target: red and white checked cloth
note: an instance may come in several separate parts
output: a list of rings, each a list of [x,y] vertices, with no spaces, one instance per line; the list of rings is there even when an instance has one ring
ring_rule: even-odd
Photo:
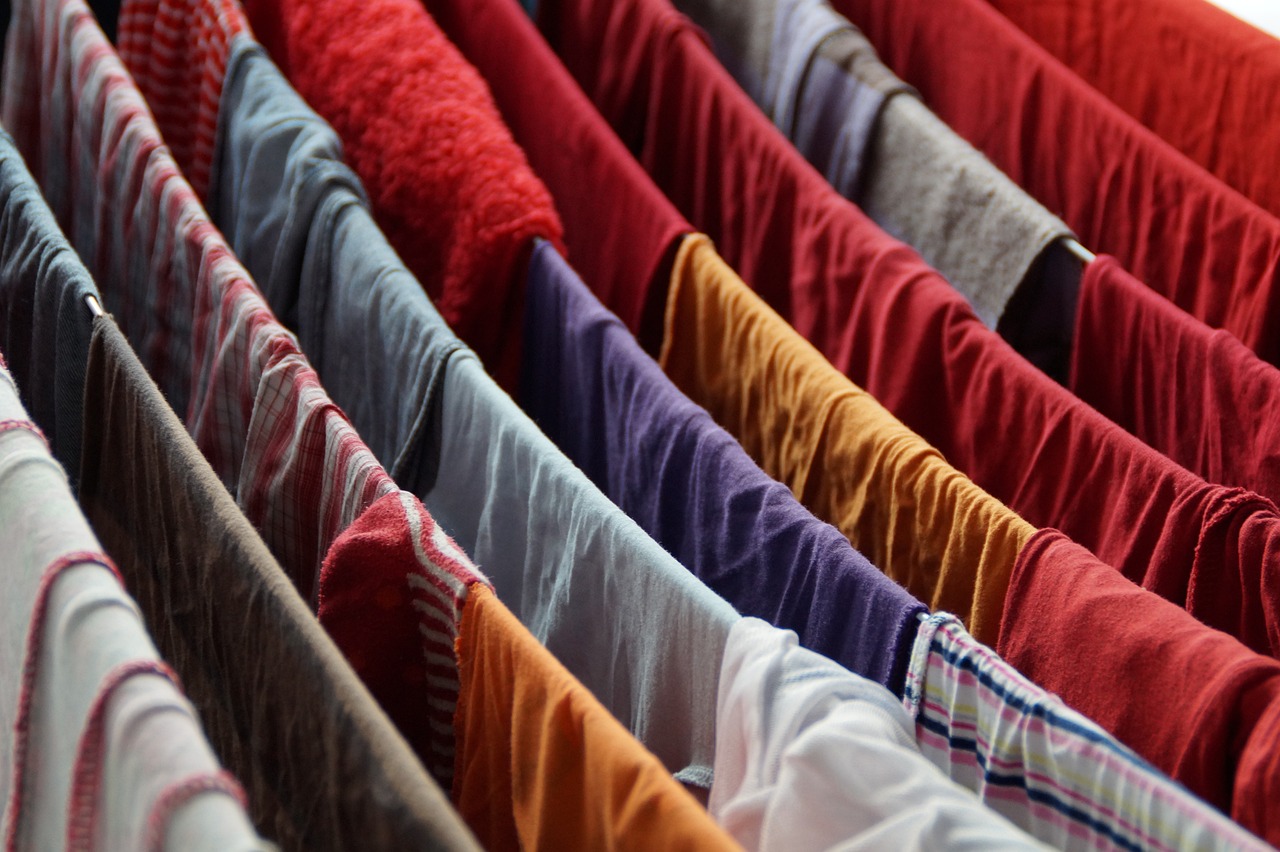
[[[117,30],[117,51],[152,110],[175,160],[200,198],[207,199],[216,138],[218,109],[232,40],[237,33],[250,29],[237,0],[126,0],[121,4]]]
[[[469,583],[486,581],[413,496],[400,491],[328,395],[292,336],[278,321],[207,215],[161,138],[152,114],[83,0],[33,0],[16,7],[5,67],[4,114],[24,155],[37,154],[40,181],[68,235],[96,277],[108,306],[216,471],[305,597],[319,605],[322,624],[332,620],[340,646],[365,677],[389,659],[422,661],[399,670],[403,678],[370,682],[383,706],[403,706],[408,694],[420,711],[395,721],[427,729],[404,731],[447,786],[452,767],[452,711],[457,695],[457,665],[452,643]],[[348,527],[354,537],[373,532],[376,550],[351,559],[352,545],[330,549]],[[383,629],[389,604],[402,628],[412,618],[412,630]]]

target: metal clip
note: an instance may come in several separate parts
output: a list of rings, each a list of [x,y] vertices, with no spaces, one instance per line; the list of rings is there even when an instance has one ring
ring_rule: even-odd
[[[1087,265],[1096,260],[1096,255],[1085,247],[1075,239],[1071,237],[1064,237],[1062,240],[1063,245],[1067,250],[1084,264]]]
[[[94,317],[102,317],[106,315],[98,300],[94,295],[91,294],[84,297],[85,302],[91,313]]]

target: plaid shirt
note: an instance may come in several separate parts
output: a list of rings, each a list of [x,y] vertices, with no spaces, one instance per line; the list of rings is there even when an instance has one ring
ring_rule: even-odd
[[[229,54],[229,45],[236,34],[249,28],[236,0],[126,0],[121,4],[117,35],[117,50],[151,109],[176,162],[180,165],[193,189],[202,198],[207,197],[216,140],[218,107]]]
[[[1025,678],[990,649],[976,641],[953,615],[937,613],[920,624],[909,668],[904,704],[916,722],[917,742],[922,752],[956,782],[977,793],[986,804],[1038,839],[1060,849],[1171,850],[1192,848],[1265,849],[1269,847],[1158,771],[1098,726]]]
[[[395,484],[323,389],[292,334],[282,327],[209,218],[161,138],[151,112],[83,0],[35,0],[15,8],[15,33],[6,66],[4,116],[32,119],[14,130],[20,149],[39,158],[44,188],[61,222],[100,283],[107,304],[205,455],[304,595],[315,603],[326,595],[319,580],[322,561],[338,537],[380,499],[399,492]],[[439,771],[451,769],[453,704],[457,694],[457,665],[452,644],[468,584],[485,580],[414,499],[405,510],[415,521],[394,525],[397,581],[410,591],[404,602],[418,621],[417,651],[432,672],[427,763]],[[205,129],[216,126],[217,86],[200,88],[214,106],[211,120],[193,124],[189,155],[198,166]],[[151,4],[170,29],[186,30],[178,13],[194,4]],[[365,566],[337,559],[326,577],[334,583]],[[136,47],[143,4],[134,4],[129,18]],[[426,591],[445,602],[441,606],[413,604]],[[222,8],[206,3],[200,11],[217,16]],[[225,54],[205,68],[225,67]],[[211,72],[185,78],[207,80]],[[194,34],[219,29],[201,26]]]

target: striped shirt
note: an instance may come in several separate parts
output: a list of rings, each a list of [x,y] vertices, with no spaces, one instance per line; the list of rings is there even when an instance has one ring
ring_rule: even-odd
[[[290,332],[278,323],[258,289],[216,230],[161,138],[149,108],[82,0],[36,0],[15,10],[16,37],[8,51],[25,72],[5,79],[4,115],[38,115],[38,121],[14,130],[22,152],[41,149],[44,189],[63,226],[102,287],[104,300],[212,465],[302,593],[324,615],[342,601],[338,590],[373,589],[364,562],[332,548],[340,536],[384,501],[400,503],[400,516],[378,528],[380,576],[389,572],[405,590],[398,600],[415,621],[412,653],[398,646],[395,657],[420,660],[416,676],[404,669],[397,690],[428,684],[431,712],[395,719],[446,787],[451,773],[453,704],[457,694],[457,666],[453,646],[467,585],[484,579],[414,498],[402,493],[327,393]],[[368,636],[338,643],[350,657],[360,647],[386,650],[387,636],[367,627],[386,599],[358,598]],[[54,135],[42,140],[41,128],[54,128]],[[386,653],[364,654],[371,664]]]
[[[909,668],[904,703],[916,724],[916,738],[922,752],[959,784],[976,792],[985,803],[1034,836],[1060,849],[1171,850],[1202,849],[1265,849],[1269,847],[1150,765],[1099,727],[1023,677],[989,648],[977,642],[954,616],[938,612],[920,623]]]
[[[249,29],[236,0],[126,0],[121,4],[116,48],[154,114],[157,125],[165,130],[165,139],[174,158],[200,198],[207,197],[216,139],[218,110],[231,39],[238,33]]]

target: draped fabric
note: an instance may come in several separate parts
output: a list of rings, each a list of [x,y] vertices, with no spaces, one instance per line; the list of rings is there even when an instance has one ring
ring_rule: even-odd
[[[534,421],[608,496],[695,575],[742,613],[799,633],[802,644],[900,693],[910,637],[923,606],[856,552],[837,529],[820,522],[798,504],[786,487],[766,476],[728,434],[677,389],[619,321],[604,309],[549,243],[536,247],[530,269],[521,400]]]
[[[1207,325],[1228,330],[1269,363],[1280,363],[1280,222],[1205,172],[1088,86],[1004,18],[985,0],[835,0],[834,7],[864,31],[891,69],[918,89],[929,107],[1046,207],[1058,213],[1092,251],[1114,255],[1138,278]],[[1136,33],[1125,30],[1122,39],[1141,42]],[[1179,91],[1168,79],[1164,92]],[[1241,144],[1256,144],[1247,133]]]
[[[1233,638],[1204,627],[1178,608],[1125,581],[1057,531],[1045,530],[1032,539],[1021,555],[1011,583],[998,652],[1028,678],[1093,719],[1171,777],[1272,844],[1280,841],[1273,805],[1280,793],[1280,757],[1273,746],[1280,727],[1280,663],[1251,653]],[[1088,666],[1090,677],[1080,678],[1081,666]]]
[[[1085,81],[1178,150],[1274,216],[1280,216],[1280,177],[1259,158],[1259,151],[1276,150],[1280,142],[1280,50],[1274,36],[1264,33],[1210,2],[1199,0],[1139,0],[1135,2],[1042,2],[1038,0],[991,0],[992,5]]]
[[[732,83],[688,21],[661,0],[553,0],[541,6],[541,19],[549,40],[648,171],[697,226],[704,228],[735,271],[839,369],[940,451],[951,464],[1034,526],[1056,527],[1131,578],[1265,653],[1280,653],[1280,601],[1266,595],[1276,563],[1266,557],[1280,529],[1274,506],[1254,494],[1207,483],[1127,434],[1031,366],[978,320],[962,297],[905,246],[891,239],[826,184]],[[981,640],[991,635],[971,624]]]
[[[661,364],[676,385],[710,412],[770,474],[788,485],[804,505],[837,526],[872,563],[931,607],[959,613],[977,636],[996,641],[1011,566],[1034,529],[951,467],[934,450],[895,419],[869,395],[843,377],[736,277],[703,236],[694,236],[683,244],[674,271]]]

